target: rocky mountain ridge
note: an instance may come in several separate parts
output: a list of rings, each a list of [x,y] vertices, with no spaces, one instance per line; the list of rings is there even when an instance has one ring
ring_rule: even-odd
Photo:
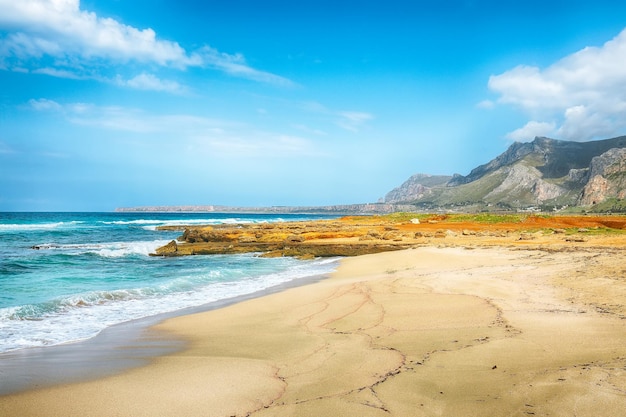
[[[626,136],[587,142],[564,141],[541,137],[527,143],[514,143],[503,153],[489,162],[474,169],[466,176],[456,174],[452,177],[417,174],[411,177],[405,183],[386,194],[384,203],[403,204],[413,204],[425,208],[434,208],[464,206],[481,206],[517,209],[535,206],[591,206],[612,199],[623,200],[626,196]]]
[[[199,206],[158,206],[118,208],[117,212],[192,212],[284,214],[301,213],[336,215],[349,214],[382,214],[403,211],[428,211],[437,210],[470,211],[517,210],[536,209],[549,210],[566,207],[583,207],[592,211],[626,211],[626,136],[587,142],[561,141],[540,136],[527,143],[514,143],[503,153],[487,163],[474,168],[468,175],[439,175],[415,174],[399,186],[390,191],[377,203],[303,207],[299,206],[241,207],[209,205]]]

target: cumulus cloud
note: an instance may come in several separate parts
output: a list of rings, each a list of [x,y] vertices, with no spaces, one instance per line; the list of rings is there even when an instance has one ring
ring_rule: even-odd
[[[95,13],[80,9],[80,0],[0,0],[0,31],[5,31],[5,36],[0,37],[0,68],[12,70],[27,68],[61,77],[107,79],[93,68],[98,68],[102,73],[106,67],[128,63],[146,64],[183,70],[190,67],[210,68],[219,70],[235,76],[262,82],[285,85],[292,82],[282,77],[247,66],[243,56],[222,53],[207,46],[193,52],[188,52],[176,42],[159,38],[152,28],[139,29],[122,23],[112,18],[99,17]],[[171,84],[164,88],[164,82],[156,83],[138,74],[136,82],[144,88],[152,86],[161,91],[172,91]],[[137,88],[130,83],[126,83],[130,87]]]
[[[531,66],[519,66],[498,75],[491,76],[488,85],[491,90],[499,94],[498,103],[514,105],[526,112],[532,120],[525,126],[510,133],[507,137],[528,140],[533,140],[533,136],[523,138],[524,133],[530,134],[536,131],[552,133],[563,139],[572,140],[589,140],[619,135],[626,131],[626,119],[622,117],[626,108],[626,29],[600,47],[587,47],[561,59],[546,68]]]
[[[100,18],[95,13],[81,10],[79,0],[0,0],[0,24],[5,28],[18,30],[4,39],[5,47],[19,57],[30,57],[76,55],[85,59],[96,58],[106,58],[124,61],[134,60],[166,65],[185,67],[191,64],[191,59],[178,43],[164,40],[157,40],[155,31],[149,28],[141,30],[121,23],[111,18]]]
[[[556,126],[554,122],[544,122],[530,121],[524,126],[511,132],[506,135],[507,139],[520,142],[524,142],[537,136],[550,136],[554,135]]]

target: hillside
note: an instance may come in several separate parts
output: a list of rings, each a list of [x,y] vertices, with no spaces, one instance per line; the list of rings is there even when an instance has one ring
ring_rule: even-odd
[[[386,195],[384,201],[388,203],[414,204],[423,208],[454,207],[496,207],[513,209],[543,206],[592,206],[611,200],[623,200],[626,196],[626,136],[609,139],[586,142],[563,141],[542,137],[528,143],[514,143],[505,152],[489,162],[474,169],[466,176],[456,174],[452,177],[418,174],[413,176],[403,184]]]

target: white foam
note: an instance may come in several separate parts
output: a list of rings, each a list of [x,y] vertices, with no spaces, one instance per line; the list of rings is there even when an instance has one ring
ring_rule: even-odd
[[[216,224],[241,224],[256,223],[253,220],[237,218],[227,218],[221,219],[212,218],[208,219],[142,219],[122,221],[103,221],[102,224],[117,225],[144,225],[167,226],[203,225],[205,224],[209,225]]]
[[[142,219],[130,220],[108,221],[102,221],[99,223],[110,225],[133,225],[142,226],[143,229],[152,231],[161,226],[171,226],[178,227],[200,225],[216,225],[225,224],[229,225],[244,224],[256,224],[272,222],[285,222],[283,218],[279,218],[269,221],[266,219],[253,219],[242,217],[232,217],[230,218],[181,219]]]
[[[193,282],[194,277],[180,277],[176,280],[158,287],[129,289],[110,291],[96,291],[64,298],[44,307],[50,310],[41,314],[34,311],[20,311],[15,307],[0,309],[0,334],[4,334],[0,345],[0,352],[30,347],[54,345],[91,338],[107,327],[130,320],[202,305],[223,299],[245,295],[297,279],[329,273],[335,268],[335,260],[325,260],[298,263],[282,272],[253,276],[244,276],[232,281],[225,281],[218,279],[220,274],[215,271],[206,271],[205,283],[200,286]]]
[[[143,255],[147,256],[152,253],[158,248],[167,244],[170,240],[154,240],[152,241],[118,242],[83,244],[65,244],[47,243],[33,246],[35,249],[61,251],[73,255],[93,254],[105,257],[121,257],[133,255]]]
[[[0,231],[26,231],[47,230],[59,228],[63,227],[74,226],[84,222],[78,221],[72,221],[70,222],[58,222],[50,223],[28,224],[0,224]]]

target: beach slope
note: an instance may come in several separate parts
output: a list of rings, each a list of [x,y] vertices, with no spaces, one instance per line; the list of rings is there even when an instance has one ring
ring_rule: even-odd
[[[424,247],[344,259],[338,271],[329,279],[212,311],[170,319],[157,326],[153,332],[187,341],[185,350],[154,359],[150,365],[105,378],[0,397],[0,415],[29,416],[320,416],[324,415],[353,416],[519,416],[540,415],[563,416],[621,416],[626,406],[626,274],[622,249],[590,248],[562,251],[498,248]]]

